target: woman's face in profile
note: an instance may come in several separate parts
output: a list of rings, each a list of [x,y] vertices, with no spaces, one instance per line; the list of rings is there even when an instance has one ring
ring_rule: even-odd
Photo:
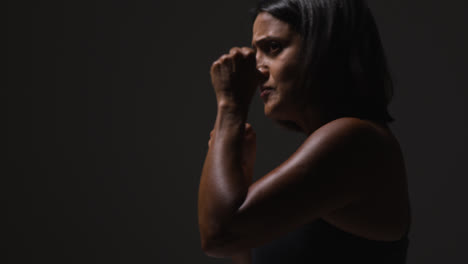
[[[265,76],[265,81],[261,85],[261,95],[264,102],[264,111],[266,116],[273,119],[282,120],[289,120],[300,111],[299,104],[305,95],[300,88],[301,78],[301,51],[302,39],[300,35],[292,29],[290,25],[280,20],[265,12],[261,12],[257,16],[253,25],[253,33],[252,46],[256,52],[257,69]]]

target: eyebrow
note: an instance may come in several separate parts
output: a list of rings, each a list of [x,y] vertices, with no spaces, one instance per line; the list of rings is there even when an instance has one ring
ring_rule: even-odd
[[[261,38],[251,43],[253,49],[254,48],[260,44],[260,45],[265,42],[267,42],[273,40],[278,41],[279,39],[278,37],[270,36],[264,36],[266,37],[261,37]]]

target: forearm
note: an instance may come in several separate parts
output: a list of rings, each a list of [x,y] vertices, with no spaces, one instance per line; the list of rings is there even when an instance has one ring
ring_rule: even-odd
[[[202,172],[199,191],[198,210],[200,231],[202,238],[202,244],[205,239],[212,239],[213,237],[222,233],[234,214],[244,201],[251,182],[245,176],[241,166],[242,142],[245,130],[245,115],[240,114],[237,110],[229,107],[219,106],[214,131],[214,137],[206,157]]]

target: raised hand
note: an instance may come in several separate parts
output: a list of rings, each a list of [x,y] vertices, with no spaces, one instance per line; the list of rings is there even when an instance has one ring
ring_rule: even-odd
[[[256,69],[256,62],[255,53],[253,49],[246,47],[239,48],[235,47],[230,50],[229,54],[222,55],[221,57],[212,64],[210,72],[213,87],[216,94],[218,105],[223,104],[227,104],[241,109],[247,111],[258,84],[262,77],[261,73]]]

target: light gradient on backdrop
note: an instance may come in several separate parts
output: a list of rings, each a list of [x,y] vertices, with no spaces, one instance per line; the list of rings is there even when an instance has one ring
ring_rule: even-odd
[[[199,177],[216,111],[214,94],[210,85],[209,68],[212,62],[231,47],[250,45],[250,18],[247,11],[253,6],[252,1],[164,1],[135,1],[26,2],[8,1],[8,36],[7,143],[8,167],[4,167],[7,190],[7,219],[13,236],[8,237],[8,263],[31,263],[43,260],[55,263],[231,263],[227,260],[207,258],[200,250],[196,205]],[[463,203],[466,199],[468,147],[467,85],[468,36],[462,33],[468,24],[466,0],[386,1],[369,1],[377,21],[395,82],[395,96],[389,110],[396,120],[392,127],[401,144],[406,159],[414,220],[410,237],[408,263],[466,263],[465,249],[468,244],[468,217]],[[257,131],[258,148],[255,172],[257,178],[274,168],[298,147],[305,136],[282,130],[263,116],[261,100],[255,97],[249,119]]]

